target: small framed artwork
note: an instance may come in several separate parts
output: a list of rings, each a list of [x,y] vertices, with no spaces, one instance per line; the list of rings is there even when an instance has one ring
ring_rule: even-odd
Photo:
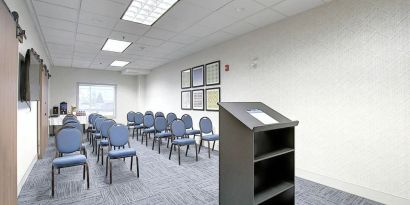
[[[184,110],[191,110],[191,91],[181,91],[181,109]]]
[[[204,65],[202,65],[192,68],[192,87],[199,87],[204,86]]]
[[[205,74],[206,84],[207,86],[214,85],[219,85],[220,83],[220,61],[214,61],[216,62],[212,62],[205,65],[205,70],[206,76]]]
[[[192,90],[192,96],[193,102],[192,106],[193,110],[204,110],[204,89],[200,89],[196,90]]]
[[[219,87],[217,88],[212,88],[206,89],[206,110],[209,111],[217,111],[219,110],[219,106],[220,105],[216,104],[220,102],[221,95],[220,94],[220,89]]]
[[[187,70],[182,70],[181,73],[181,89],[190,88],[191,86],[191,69],[185,69]]]

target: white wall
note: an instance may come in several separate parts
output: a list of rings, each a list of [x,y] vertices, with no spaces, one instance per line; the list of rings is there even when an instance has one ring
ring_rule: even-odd
[[[18,102],[17,119],[17,173],[18,193],[19,193],[24,183],[26,178],[30,172],[33,165],[37,158],[37,102],[30,102],[31,111],[25,103]],[[50,64],[39,36],[40,36],[30,15],[26,2],[23,0],[4,0],[11,11],[17,11],[19,15],[19,23],[26,32],[27,38],[23,44],[19,44],[19,52],[24,56],[27,49],[34,48],[44,61],[46,65],[50,68]]]
[[[60,102],[64,101],[68,103],[68,110],[72,106],[76,105],[77,101],[77,83],[113,84],[117,85],[117,111],[115,121],[122,123],[126,123],[126,114],[130,111],[136,111],[138,108],[139,94],[138,77],[134,76],[121,75],[120,72],[96,70],[76,68],[58,67],[55,66],[50,81],[51,86],[50,93],[50,106],[59,106]]]
[[[180,110],[180,70],[221,59],[221,65],[229,64],[232,70],[228,72],[222,71],[221,86],[222,101],[262,101],[291,119],[301,121],[296,130],[296,165],[298,175],[360,195],[391,204],[409,204],[410,196],[410,112],[409,108],[410,98],[410,32],[409,1],[336,0],[331,3],[266,27],[233,40],[157,68],[146,78],[146,97],[145,108],[155,111],[176,112],[179,116],[184,113],[192,114],[196,125],[201,116],[210,115],[217,129],[218,123],[218,114],[208,112],[189,112]],[[250,69],[253,58],[258,58],[258,69]]]

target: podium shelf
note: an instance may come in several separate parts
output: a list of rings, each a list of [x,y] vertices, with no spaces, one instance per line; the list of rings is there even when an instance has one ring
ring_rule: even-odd
[[[254,198],[255,205],[256,204],[260,204],[286,191],[289,189],[294,187],[294,184],[284,181],[283,182],[264,190],[260,192],[255,193]]]
[[[288,148],[285,148],[269,153],[256,157],[255,157],[254,161],[255,163],[260,161],[264,160],[278,156],[289,153],[294,151],[294,149]]]

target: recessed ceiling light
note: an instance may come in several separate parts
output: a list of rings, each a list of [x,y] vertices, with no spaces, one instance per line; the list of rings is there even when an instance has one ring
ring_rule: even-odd
[[[131,45],[131,42],[122,41],[110,39],[107,39],[107,40],[104,45],[102,49],[102,50],[106,51],[119,52],[121,53],[122,52]]]
[[[165,13],[176,3],[180,0],[133,0],[122,17],[121,19],[130,21],[147,25],[151,26],[153,24]]]
[[[110,66],[117,67],[123,67],[130,63],[131,62],[124,61],[120,61],[116,60],[112,62]]]

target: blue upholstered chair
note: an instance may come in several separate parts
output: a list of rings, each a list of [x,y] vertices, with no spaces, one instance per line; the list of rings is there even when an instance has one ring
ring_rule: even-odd
[[[103,121],[101,125],[101,139],[99,143],[98,142],[97,157],[97,164],[99,160],[100,153],[101,151],[101,163],[103,166],[104,158],[103,159],[104,152],[104,147],[108,146],[109,144],[108,136],[109,137],[108,131],[112,126],[116,124],[117,123],[113,120],[107,119]]]
[[[102,122],[107,118],[103,117],[97,117],[94,121],[95,132],[93,133],[92,134],[93,138],[92,136],[92,141],[93,151],[92,150],[93,154],[96,149],[97,151],[97,142],[100,138],[101,140],[101,126]]]
[[[52,162],[52,185],[51,183],[52,189],[52,197],[54,197],[54,177],[55,169],[77,166],[83,166],[83,181],[85,178],[85,172],[87,172],[87,190],[89,187],[89,171],[87,161],[85,156],[81,154],[74,154],[66,156],[61,156],[63,154],[69,154],[81,150],[81,132],[77,128],[69,127],[64,127],[56,134],[56,152],[57,150],[56,156],[60,156],[55,158]]]
[[[100,115],[96,113],[92,113],[91,115],[90,113],[89,120],[89,126],[87,132],[88,130],[87,135],[87,137],[90,143],[91,145],[92,143],[92,133],[95,133],[96,130],[95,129],[94,123],[95,119],[101,116],[102,115]]]
[[[180,166],[180,147],[183,146],[187,146],[186,152],[186,156],[187,156],[189,148],[189,145],[195,145],[196,159],[197,162],[198,160],[197,145],[194,139],[188,138],[184,138],[184,137],[186,134],[185,130],[185,125],[183,121],[179,119],[172,121],[171,127],[172,137],[174,138],[172,141],[169,156],[169,161],[171,158],[172,149],[174,146],[178,146],[178,161]]]
[[[136,114],[135,112],[134,118],[134,122],[133,137],[134,139],[134,132],[137,131],[137,142],[138,140],[138,135],[142,134],[141,133],[141,131],[144,127],[143,125],[143,121],[144,115],[142,113],[138,112]]]
[[[75,118],[67,118],[63,119],[62,123],[63,125],[67,123],[78,122],[80,122]]]
[[[109,134],[109,151],[106,160],[106,177],[108,173],[108,164],[110,168],[110,184],[112,184],[112,166],[111,159],[119,159],[123,158],[125,161],[125,158],[131,157],[131,162],[130,169],[132,172],[132,168],[133,158],[135,155],[137,167],[137,177],[139,177],[139,169],[138,158],[136,154],[136,150],[130,147],[128,135],[128,130],[126,126],[125,125],[115,124],[110,128],[108,132]],[[128,144],[128,148],[121,149],[111,150],[111,147],[126,147],[124,146]]]
[[[151,133],[155,133],[154,122],[154,116],[152,115],[145,115],[143,119],[143,124],[144,128],[142,132],[142,137],[141,144],[143,144],[144,139],[144,135],[146,139],[146,147],[148,144],[148,137],[149,137]]]
[[[155,118],[158,117],[164,117],[164,113],[162,112],[156,112],[155,114]]]
[[[147,111],[143,114],[146,115],[153,115],[154,117],[154,113],[151,111]]]
[[[83,128],[81,124],[77,122],[69,122],[65,124],[64,123],[63,128],[68,127],[75,128],[79,130],[81,134],[81,150],[79,150],[83,153],[81,154],[84,154],[87,158],[86,145],[83,141],[82,132],[83,134]]]
[[[197,130],[193,129],[193,124],[191,116],[187,114],[184,114],[181,118],[182,121],[184,121],[186,130],[186,134],[185,134],[188,138],[191,135],[193,135],[193,139],[194,137],[194,140],[196,135],[200,135],[200,130]]]
[[[172,113],[168,113],[166,117],[168,126],[170,128],[172,122],[177,119],[177,118],[176,114],[171,112]]]
[[[161,116],[157,117],[155,119],[154,125],[155,133],[152,145],[152,150],[154,150],[154,145],[157,140],[158,142],[158,153],[160,153],[160,147],[162,143],[162,139],[166,138],[168,139],[173,135],[169,132],[167,132],[167,121],[165,117]]]
[[[215,144],[218,139],[219,141],[219,136],[218,134],[214,134],[213,130],[212,121],[207,117],[202,117],[200,120],[199,124],[201,133],[200,135],[201,137],[198,154],[200,152],[203,140],[208,142],[208,155],[210,159],[210,149],[211,151],[210,144],[211,140],[213,143],[212,150],[214,150]]]
[[[135,112],[131,111],[130,110],[127,114],[127,124],[128,130],[132,129],[134,125],[134,118]]]

